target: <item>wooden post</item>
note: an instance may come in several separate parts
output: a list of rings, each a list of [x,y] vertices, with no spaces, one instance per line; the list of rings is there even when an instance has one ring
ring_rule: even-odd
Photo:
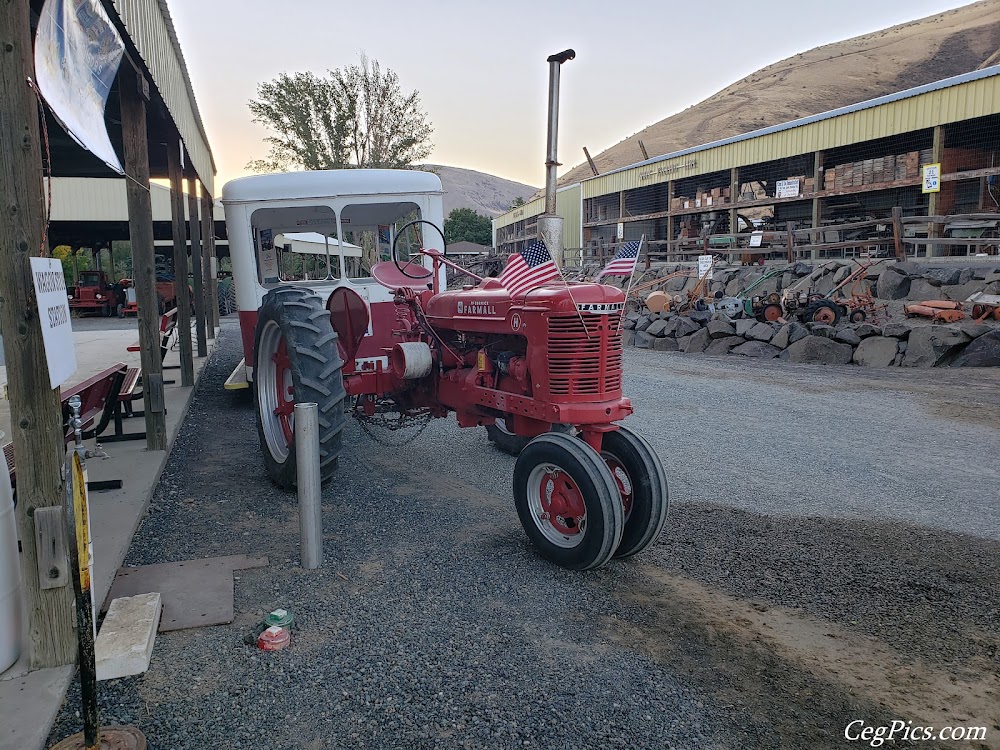
[[[56,506],[60,511],[63,503],[62,458],[65,452],[59,394],[50,384],[29,258],[39,255],[44,230],[42,176],[38,103],[26,80],[34,78],[28,2],[7,2],[0,14],[0,133],[0,186],[4,218],[0,223],[0,324],[4,338],[11,414],[11,426],[17,470],[18,501],[15,515],[22,547],[21,574],[28,614],[28,657],[32,670],[73,663],[77,650],[72,609],[73,591],[67,584],[43,590],[40,576],[56,578],[60,571],[38,570],[35,513]]]
[[[729,219],[730,225],[729,230],[731,234],[737,234],[739,230],[738,223],[738,212],[736,207],[736,203],[738,199],[739,185],[739,170],[736,166],[731,169],[730,182],[730,201],[731,207],[729,213]],[[734,248],[738,244],[734,237]]]
[[[172,223],[174,284],[177,310],[176,323],[180,353],[181,383],[182,387],[194,386],[193,363],[190,318],[190,299],[188,291],[188,259],[184,213],[184,206],[179,137],[174,133],[168,140],[167,147],[168,170],[171,186],[171,209]]]
[[[822,213],[821,198],[815,195],[823,190],[821,183],[824,173],[824,151],[816,151],[814,155],[814,169],[813,173],[814,185],[812,203],[812,231],[811,236],[813,247],[811,251],[811,258],[814,262],[819,259],[819,248],[822,238],[821,233]]]
[[[674,196],[674,182],[670,179],[667,183],[667,204],[668,214],[666,218],[666,237],[667,243],[665,248],[666,252],[666,259],[669,258],[670,249],[674,231],[674,220],[672,204]],[[649,265],[647,262],[647,270]]]
[[[905,248],[902,240],[903,234],[903,229],[901,220],[902,216],[902,209],[899,205],[892,208],[892,219],[894,246],[896,258],[901,261],[905,261],[906,257]]]
[[[599,176],[599,172],[587,148],[584,145],[583,149],[586,159],[591,169],[594,176]]]
[[[123,142],[124,147],[130,242],[133,262],[133,277],[137,298],[146,439],[147,451],[166,450],[166,435],[162,367],[160,348],[158,300],[155,283],[155,261],[147,141],[146,104],[148,100],[148,82],[126,62],[119,73]]]
[[[193,177],[188,179],[188,205],[191,258],[196,324],[197,356],[202,358],[207,356],[206,325],[202,265],[201,229],[199,214],[199,201],[196,191],[196,181]]]
[[[944,126],[938,125],[933,128],[932,153],[931,162],[941,164],[944,144]],[[940,192],[928,193],[928,215],[937,216],[940,211]],[[931,221],[928,226],[928,238],[936,238],[940,236],[940,225]],[[943,249],[939,246],[932,244],[928,244],[926,253],[927,257],[937,256],[943,253]]]
[[[795,253],[794,248],[795,244],[794,235],[795,223],[790,220],[787,224],[787,259],[790,264],[795,263]]]
[[[207,332],[208,339],[214,339],[216,329],[218,325],[218,307],[215,280],[211,273],[211,261],[215,256],[213,202],[204,185],[201,185],[201,216],[203,244],[202,260],[203,266],[201,271],[204,280],[203,287],[205,297]]]

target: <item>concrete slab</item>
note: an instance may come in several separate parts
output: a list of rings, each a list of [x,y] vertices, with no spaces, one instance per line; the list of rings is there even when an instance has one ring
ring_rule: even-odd
[[[97,680],[105,680],[140,674],[148,670],[161,614],[161,595],[157,592],[113,599],[95,642]]]
[[[65,698],[67,688],[74,670],[72,665],[57,668],[38,670],[14,679],[0,682],[0,748],[43,748],[57,711]]]
[[[160,623],[160,632],[232,623],[234,616],[234,591],[233,570],[268,566],[268,558],[249,558],[245,554],[124,568],[119,570],[111,590],[111,598],[126,597],[152,591],[160,592],[163,600],[163,613]]]

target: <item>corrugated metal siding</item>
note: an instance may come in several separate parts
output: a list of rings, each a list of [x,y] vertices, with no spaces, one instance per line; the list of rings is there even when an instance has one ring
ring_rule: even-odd
[[[55,178],[52,182],[52,221],[95,222],[103,221],[128,222],[128,213],[125,181],[120,179],[70,178]],[[171,220],[170,194],[169,188],[153,182],[150,187],[153,221],[166,222]],[[225,221],[224,208],[216,206],[213,212],[215,221]],[[184,199],[185,217],[187,217],[188,201]]]
[[[538,198],[528,202],[523,206],[512,209],[503,214],[499,215],[495,220],[495,227],[499,228],[510,225],[529,217],[540,215],[544,210],[544,198]],[[557,206],[558,204],[558,194],[557,196]]]
[[[1000,113],[1000,75],[993,75],[880,105],[808,123],[794,128],[747,138],[717,146],[685,151],[677,156],[639,165],[583,181],[583,198],[589,198],[681,178],[779,159],[885,137],[993,114]]]
[[[172,23],[165,20],[162,0],[112,0],[114,7],[153,78],[151,82],[159,92],[183,140],[197,174],[210,193],[214,195],[214,163],[183,61],[178,49]]]
[[[557,214],[564,219],[563,244],[564,248],[582,248],[581,199],[581,186],[577,184],[557,192]]]

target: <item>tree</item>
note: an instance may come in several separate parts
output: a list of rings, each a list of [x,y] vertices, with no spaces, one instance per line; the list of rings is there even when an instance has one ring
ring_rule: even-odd
[[[263,125],[274,134],[264,139],[270,147],[267,157],[249,162],[247,168],[256,172],[352,168],[406,168],[430,155],[432,128],[420,106],[419,92],[403,93],[397,74],[362,55],[358,64],[331,71],[324,78],[310,72],[280,75],[275,80],[259,84],[256,99],[248,102],[253,121]]]
[[[450,212],[444,223],[444,231],[446,243],[451,244],[456,242],[467,241],[486,246],[492,245],[492,223],[489,218],[481,215],[469,208],[456,208]]]
[[[513,199],[510,206],[511,209],[518,207],[525,206],[525,198],[518,196]]]

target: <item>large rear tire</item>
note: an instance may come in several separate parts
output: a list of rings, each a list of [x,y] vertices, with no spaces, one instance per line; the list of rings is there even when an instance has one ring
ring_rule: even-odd
[[[667,483],[664,470],[658,456],[645,438],[621,425],[618,430],[603,434],[601,453],[615,480],[622,502],[624,518],[624,527],[621,541],[614,554],[614,558],[626,558],[641,552],[656,541],[662,531],[667,517],[669,502]]]
[[[342,433],[346,421],[341,359],[337,347],[337,335],[332,329],[329,314],[320,298],[307,289],[284,287],[267,292],[259,309],[255,343],[254,390],[259,438],[267,472],[271,480],[284,490],[292,490],[296,484],[296,463],[294,439],[294,403],[313,402],[318,404],[321,479],[324,483],[334,475],[342,445]]]
[[[585,443],[566,434],[550,432],[534,438],[521,453],[516,462],[513,481],[515,505],[522,525],[528,537],[543,557],[560,566],[576,570],[594,569],[606,563],[613,555],[621,540],[623,527],[623,514],[618,489],[607,465],[597,453]]]

